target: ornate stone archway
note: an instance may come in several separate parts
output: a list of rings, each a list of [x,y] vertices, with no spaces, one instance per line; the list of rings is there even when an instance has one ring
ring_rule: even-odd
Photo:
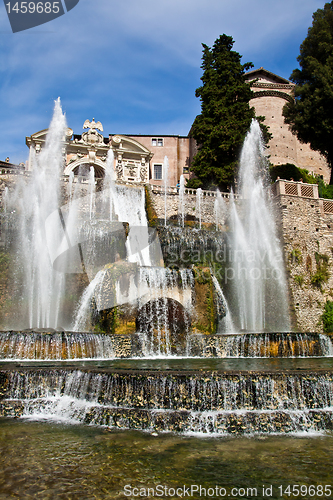
[[[66,166],[64,171],[64,175],[70,175],[71,172],[74,172],[74,175],[77,175],[79,168],[86,165],[88,167],[93,166],[95,170],[95,178],[103,178],[105,175],[105,169],[106,165],[105,162],[97,158],[92,160],[88,157],[81,157],[83,158],[78,158],[72,162],[71,162]]]
[[[111,149],[113,152],[113,160],[111,164],[114,169],[116,180],[128,183],[149,183],[149,162],[153,155],[149,149],[136,140],[130,137],[121,135],[111,135],[106,139],[99,131],[103,131],[102,123],[93,121],[85,120],[83,128],[88,130],[79,135],[73,135],[73,130],[69,128],[67,130],[64,145],[64,167],[63,174],[68,177],[72,171],[76,176],[80,166],[87,167],[93,166],[95,170],[95,177],[100,178],[104,177],[107,166],[107,158]],[[26,143],[29,147],[31,151],[38,155],[41,150],[44,146],[48,130],[45,129],[26,138]]]

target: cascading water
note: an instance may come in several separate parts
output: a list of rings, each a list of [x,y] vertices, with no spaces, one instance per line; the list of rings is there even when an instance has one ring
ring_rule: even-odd
[[[219,331],[226,333],[235,333],[235,327],[233,323],[231,314],[229,306],[227,301],[224,295],[221,287],[216,277],[217,276],[212,275],[212,278],[215,289],[221,302],[222,306],[225,310],[223,316],[219,321]]]
[[[200,432],[215,434],[264,434],[277,433],[320,432],[333,427],[333,384],[332,373],[268,374],[252,372],[246,374],[224,373],[206,373],[194,372],[192,379],[181,373],[152,372],[143,370],[139,373],[93,373],[88,371],[55,369],[47,371],[40,369],[33,372],[2,373],[1,379],[5,389],[5,399],[0,404],[1,415],[62,420],[68,422],[104,425],[114,428],[155,430],[162,431]]]
[[[44,360],[56,360],[60,361],[65,359],[69,360],[86,359],[113,359],[115,355],[114,339],[107,335],[88,333],[60,332],[46,333],[31,331],[26,332],[8,332],[0,334],[0,348],[1,358],[12,361],[25,360],[31,360],[35,361]]]
[[[253,119],[250,130],[245,139],[241,155],[238,185],[240,198],[237,207],[232,196],[230,202],[230,223],[232,235],[230,240],[230,267],[226,272],[231,284],[232,294],[234,298],[233,313],[241,330],[258,332],[267,331],[290,331],[290,324],[288,306],[288,294],[285,275],[283,255],[276,228],[273,204],[269,194],[267,175],[268,163],[266,157],[259,123]]]
[[[186,268],[178,272],[170,269],[160,268],[147,268],[140,268],[140,276],[137,295],[138,299],[138,315],[137,320],[138,330],[142,336],[145,356],[179,354],[186,350],[190,328],[190,314],[192,307],[192,297],[194,281],[192,272]]]

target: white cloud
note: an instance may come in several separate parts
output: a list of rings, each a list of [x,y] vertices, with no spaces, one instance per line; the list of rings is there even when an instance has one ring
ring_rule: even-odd
[[[0,89],[0,107],[6,120],[2,122],[0,132],[3,140],[0,149],[0,159],[9,156],[21,159],[26,153],[24,136],[47,126],[51,117],[54,100],[60,95],[71,126],[80,134],[84,118],[95,116],[113,129],[122,128],[122,132],[136,132],[131,127],[145,131],[167,133],[184,134],[200,108],[194,96],[194,90],[200,84],[201,42],[211,45],[220,34],[226,33],[235,39],[234,48],[244,56],[243,62],[254,61],[256,67],[263,65],[275,72],[287,77],[295,66],[299,47],[312,20],[312,13],[324,5],[318,0],[251,0],[205,0],[140,0],[129,0],[123,2],[80,0],[79,4],[67,14],[41,27],[14,34],[9,33],[9,24],[5,16],[0,19]]]

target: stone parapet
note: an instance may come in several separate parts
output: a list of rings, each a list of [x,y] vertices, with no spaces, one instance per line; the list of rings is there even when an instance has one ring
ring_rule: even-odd
[[[319,198],[318,189],[318,184],[308,184],[301,181],[299,182],[283,180],[284,179],[277,179],[275,183],[273,184],[272,188],[272,192],[274,196],[283,195],[298,196],[300,197],[317,199]]]

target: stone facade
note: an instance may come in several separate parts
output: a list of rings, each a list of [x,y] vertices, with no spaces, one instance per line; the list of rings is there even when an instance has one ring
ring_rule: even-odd
[[[327,165],[325,158],[316,151],[313,151],[308,144],[302,144],[290,131],[287,124],[284,123],[284,118],[282,114],[282,110],[287,101],[293,100],[293,92],[294,84],[287,80],[271,73],[263,68],[247,72],[247,78],[254,93],[254,98],[250,101],[250,105],[254,106],[256,111],[256,116],[265,116],[265,124],[269,127],[269,131],[273,136],[269,143],[268,153],[270,162],[274,165],[289,163],[295,164],[298,168],[304,168],[315,174],[323,176],[325,182],[329,182],[330,176],[330,171]]]
[[[195,146],[193,138],[175,135],[158,136],[132,135],[129,136],[145,146],[153,154],[150,164],[150,183],[157,185],[163,185],[165,181],[164,160],[165,156],[168,156],[169,166],[167,184],[170,186],[176,186],[182,174],[189,179],[189,170],[191,161],[193,158],[193,150]],[[156,164],[161,166],[161,179],[156,176],[157,172],[155,168]]]
[[[112,150],[114,155],[113,166],[115,179],[122,182],[139,183],[149,183],[149,175],[150,161],[153,155],[145,146],[130,137],[118,135],[113,135],[106,139],[97,130],[103,131],[103,125],[99,122],[95,123],[94,118],[91,123],[87,119],[82,127],[89,130],[80,136],[73,134],[73,130],[69,128],[67,130],[64,145],[64,168],[63,173],[67,176],[72,175],[85,177],[88,175],[90,167],[94,167],[95,177],[99,178],[103,178],[108,167],[107,159],[109,151]],[[45,143],[46,137],[48,129],[36,133],[25,139],[30,151],[28,170],[32,170],[34,156],[39,154]]]
[[[107,166],[107,157],[109,150],[113,149],[114,159],[113,166],[116,179],[121,182],[165,185],[165,159],[167,155],[169,164],[167,179],[167,185],[176,186],[182,174],[189,179],[190,162],[195,153],[196,149],[193,139],[176,135],[172,136],[110,135],[107,139],[97,130],[104,131],[101,122],[92,121],[86,120],[83,127],[89,129],[81,135],[74,135],[72,129],[68,128],[65,139],[64,162],[64,175],[68,176],[73,172],[76,177],[81,167],[81,173],[86,176],[90,166],[94,167],[96,179],[104,177]],[[48,130],[46,129],[26,137],[26,143],[31,152],[28,164],[28,170],[32,170],[33,156],[38,155],[44,146]]]

